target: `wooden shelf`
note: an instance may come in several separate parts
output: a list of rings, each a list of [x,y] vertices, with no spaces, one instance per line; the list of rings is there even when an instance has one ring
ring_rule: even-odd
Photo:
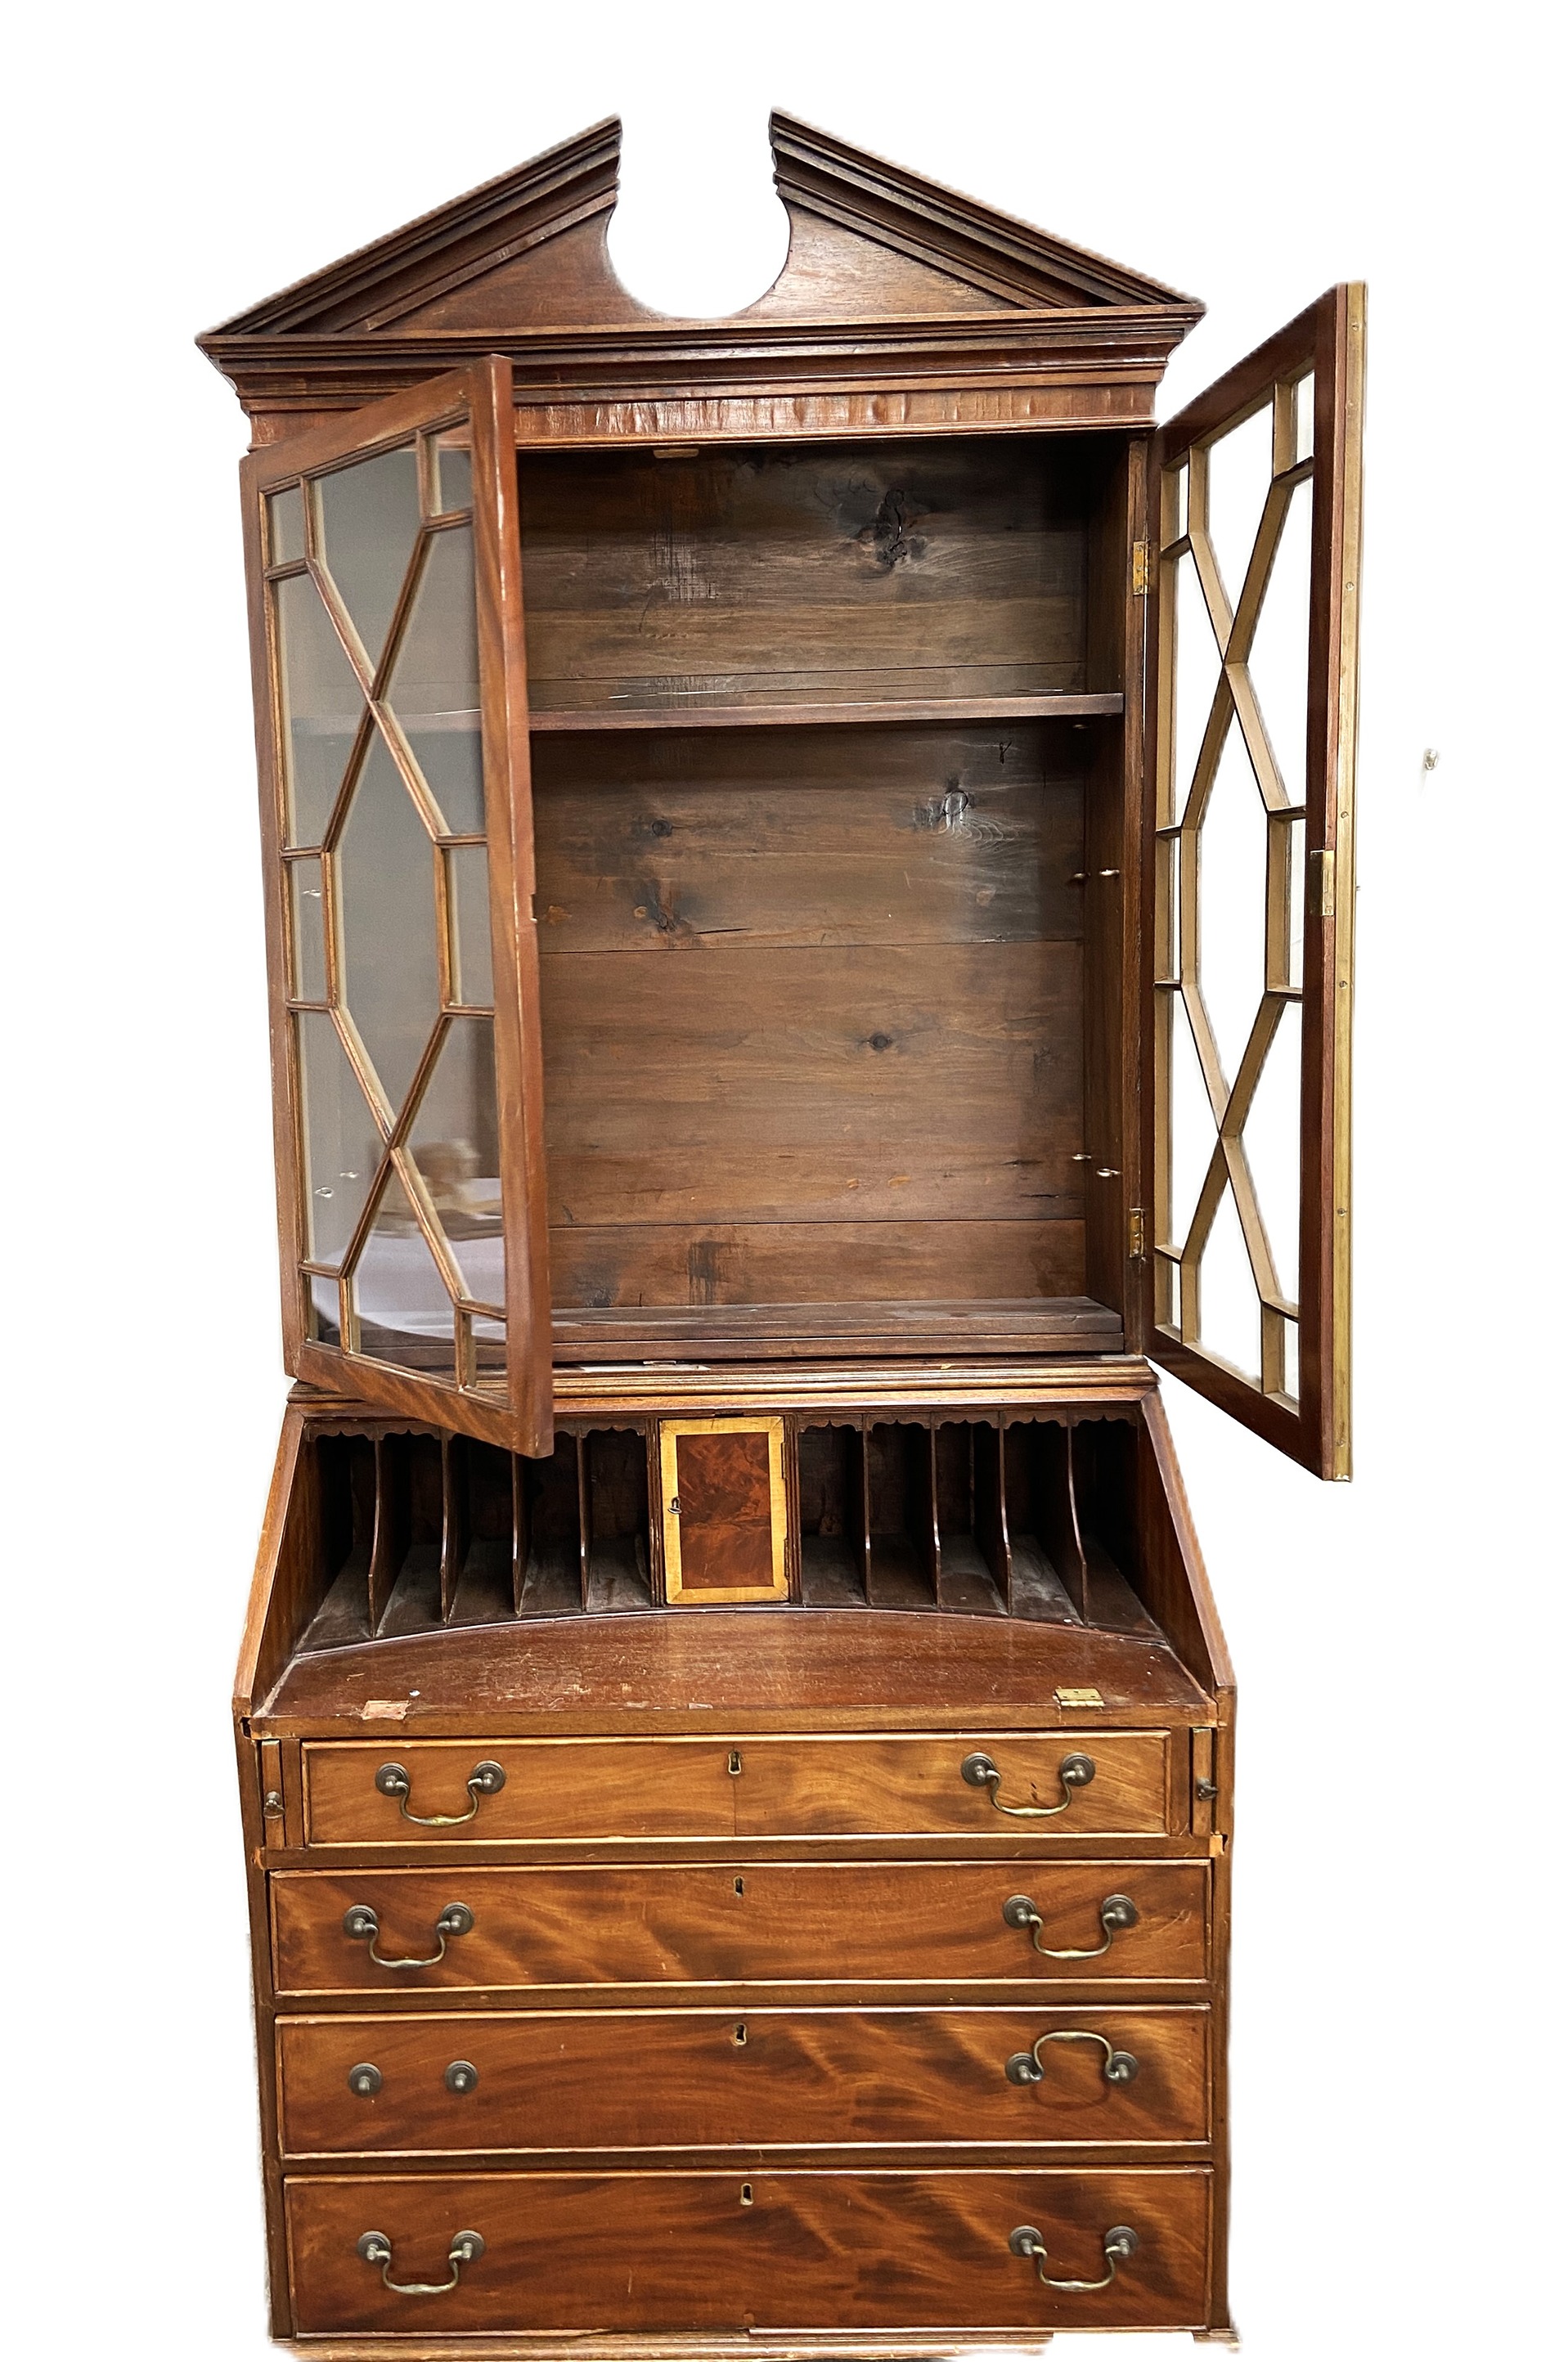
[[[530,710],[530,729],[536,734],[585,734],[609,731],[878,725],[901,723],[1042,721],[1121,717],[1125,700],[1120,692],[1043,691],[1020,695],[754,703],[704,703]]]
[[[763,1356],[787,1361],[996,1353],[1121,1353],[1122,1322],[1114,1311],[1085,1296],[1045,1299],[593,1308],[557,1307],[552,1316],[556,1362],[592,1365],[647,1360],[752,1361]]]

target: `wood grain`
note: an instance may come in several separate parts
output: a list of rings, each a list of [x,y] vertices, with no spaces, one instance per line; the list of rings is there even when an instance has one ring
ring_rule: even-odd
[[[359,2327],[411,2334],[410,2301],[387,2291],[354,2247],[365,2229],[381,2229],[393,2244],[393,2276],[444,2280],[447,2247],[458,2228],[480,2230],[488,2246],[438,2313],[442,2334],[470,2329],[669,2330],[923,2325],[1176,2327],[1204,2320],[1209,2241],[1209,2172],[1190,2169],[992,2173],[561,2175],[300,2179],[287,2184],[290,2259],[296,2328],[306,2334]],[[1124,2222],[1139,2231],[1140,2249],[1109,2291],[1067,2295],[1039,2286],[1033,2263],[1009,2253],[1008,2235],[1020,2223],[1039,2227],[1061,2276],[1093,2279],[1102,2274],[1104,2231]]]
[[[755,947],[1077,941],[1082,934],[1083,785],[1089,731],[976,725],[708,733],[684,731],[545,741],[535,753],[537,891],[543,954]]]
[[[654,701],[703,683],[734,699],[771,695],[770,682],[819,683],[879,670],[973,672],[972,691],[1085,689],[1086,487],[1076,452],[1049,467],[1030,448],[918,441],[867,450],[851,446],[659,458],[647,451],[522,458],[519,472],[531,692],[536,707]]]
[[[999,1355],[1023,1350],[1044,1354],[1093,1349],[1114,1354],[1121,1348],[1121,1327],[1115,1314],[1086,1297],[906,1301],[884,1296],[858,1303],[562,1307],[554,1315],[558,1387],[580,1383],[580,1374],[565,1365],[636,1358],[756,1363],[759,1352],[778,1360],[832,1357],[838,1362],[959,1352]],[[755,1235],[746,1242],[753,1254],[758,1242]]]
[[[1019,1826],[1027,1837],[1156,1832],[1165,1827],[1166,1737],[1162,1733],[1093,1733],[1069,1740],[983,1730],[936,1739],[754,1738],[729,1734],[706,1741],[483,1742],[373,1741],[306,1745],[304,1761],[309,1844],[411,1847],[610,1838],[826,1835],[858,1833],[996,1833],[1007,1819],[958,1773],[966,1753],[989,1752],[1003,1774],[1001,1798],[1010,1805],[1062,1803],[1057,1768],[1067,1751],[1088,1752],[1097,1774],[1055,1821]],[[420,1827],[375,1787],[375,1771],[392,1759],[411,1773],[410,1810],[425,1815],[463,1812],[471,1801],[465,1783],[479,1760],[499,1761],[507,1781],[460,1829]]]
[[[585,1340],[595,1361],[631,1348],[581,1317],[595,1308],[752,1306],[770,1311],[824,1302],[831,1317],[823,1329],[795,1327],[818,1360],[834,1352],[844,1328],[836,1316],[843,1298],[883,1308],[911,1287],[939,1308],[901,1321],[891,1319],[847,1350],[888,1353],[1066,1343],[1092,1350],[1102,1342],[1114,1348],[1121,1332],[1103,1317],[1064,1336],[1054,1305],[1080,1299],[1083,1228],[1072,1219],[880,1220],[556,1225],[550,1232],[553,1281],[569,1318],[568,1359],[578,1361]],[[941,1308],[955,1284],[963,1284],[975,1308],[961,1330],[944,1319]],[[723,1352],[723,1333],[689,1330],[680,1358],[690,1354],[700,1336]],[[1038,1317],[1021,1325],[1010,1308],[1027,1297],[1039,1302]],[[786,1180],[790,1161],[780,1155],[771,1178]],[[986,1306],[999,1300],[1005,1308],[990,1326]]]
[[[1207,1865],[1198,1860],[1098,1862],[690,1865],[679,1868],[501,1869],[466,1864],[438,1870],[280,1872],[271,1881],[275,1972],[279,1993],[450,1992],[611,1985],[916,1983],[956,1977],[967,1981],[1200,1981],[1207,1974]],[[1027,1932],[1003,1924],[1002,1904],[1026,1891],[1043,1913],[1045,1943],[1086,1948],[1100,1941],[1099,1904],[1112,1892],[1131,1894],[1142,1916],[1096,1959],[1060,1963],[1035,1952]],[[383,1970],[341,1926],[351,1906],[366,1904],[381,1917],[379,1949],[390,1959],[433,1953],[435,1922],[454,1899],[470,1905],[476,1923],[433,1967]]]
[[[952,944],[939,965],[922,946],[867,945],[760,949],[720,942],[690,960],[646,949],[541,961],[552,1226],[666,1220],[678,1222],[1077,1218],[1081,1198],[1072,1153],[1081,1135],[1080,960],[1076,944]]]
[[[1203,2142],[1208,2129],[1208,2011],[1201,2007],[1074,2006],[1032,2009],[658,2011],[286,2019],[279,2028],[282,2144],[285,2155],[436,2154],[917,2146],[946,2149],[974,2144]],[[1138,2060],[1135,2080],[1120,2086],[1106,2081],[1101,2047],[1092,2041],[1053,2040],[1041,2046],[1043,2079],[1031,2087],[1008,2081],[1006,2062],[1046,2034],[1098,2034]],[[349,2090],[348,2070],[363,2059],[380,2068],[382,2088],[368,2100]],[[477,2086],[455,2095],[442,2079],[455,2058],[478,2068]]]
[[[1164,1725],[1212,1718],[1208,1694],[1157,1631],[1113,1633],[1012,1619],[845,1616],[826,1611],[717,1609],[692,1616],[623,1619],[593,1635],[586,1678],[584,1632],[569,1619],[433,1633],[400,1642],[394,1668],[377,1644],[295,1656],[277,1689],[257,1705],[255,1722],[265,1733],[368,1727],[364,1710],[393,1693],[401,1731],[466,1732],[485,1739],[544,1719],[554,1733],[602,1734],[627,1695],[639,1701],[639,1729],[678,1730],[716,1727],[789,1732],[809,1725],[840,1730],[1071,1727],[1082,1719],[1055,1704],[1055,1689],[1097,1685],[1110,1716]]]

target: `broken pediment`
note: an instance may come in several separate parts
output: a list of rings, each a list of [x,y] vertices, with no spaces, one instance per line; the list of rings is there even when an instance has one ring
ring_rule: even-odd
[[[663,318],[633,298],[615,276],[606,236],[618,194],[621,125],[613,117],[240,314],[200,340],[209,352],[237,340],[346,338],[491,339],[502,344],[544,331],[654,325]],[[776,184],[790,218],[789,257],[772,287],[734,318],[743,325],[974,316],[1065,310],[1179,310],[1189,321],[1198,308],[1169,289],[856,149],[778,112],[769,124]]]

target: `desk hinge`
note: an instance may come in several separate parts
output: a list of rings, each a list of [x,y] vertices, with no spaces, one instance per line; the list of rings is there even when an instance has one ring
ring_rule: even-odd
[[[1308,885],[1307,906],[1309,914],[1331,920],[1335,916],[1335,855],[1332,850],[1313,850],[1308,854]]]
[[[1129,1211],[1128,1253],[1130,1259],[1140,1260],[1146,1254],[1145,1212],[1143,1209],[1134,1207]]]
[[[1149,566],[1150,546],[1147,540],[1138,539],[1132,544],[1132,592],[1134,597],[1146,596],[1149,586]]]

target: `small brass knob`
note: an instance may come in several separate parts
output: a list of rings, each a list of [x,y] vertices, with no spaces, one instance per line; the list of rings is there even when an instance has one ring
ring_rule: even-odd
[[[352,2067],[348,2077],[348,2089],[357,2096],[363,2098],[375,2097],[382,2088],[383,2079],[380,2069],[372,2062],[360,2062]]]
[[[446,2069],[443,2079],[446,2088],[454,2094],[463,2095],[474,2090],[479,2080],[477,2068],[468,2060],[458,2059],[451,2062]]]

